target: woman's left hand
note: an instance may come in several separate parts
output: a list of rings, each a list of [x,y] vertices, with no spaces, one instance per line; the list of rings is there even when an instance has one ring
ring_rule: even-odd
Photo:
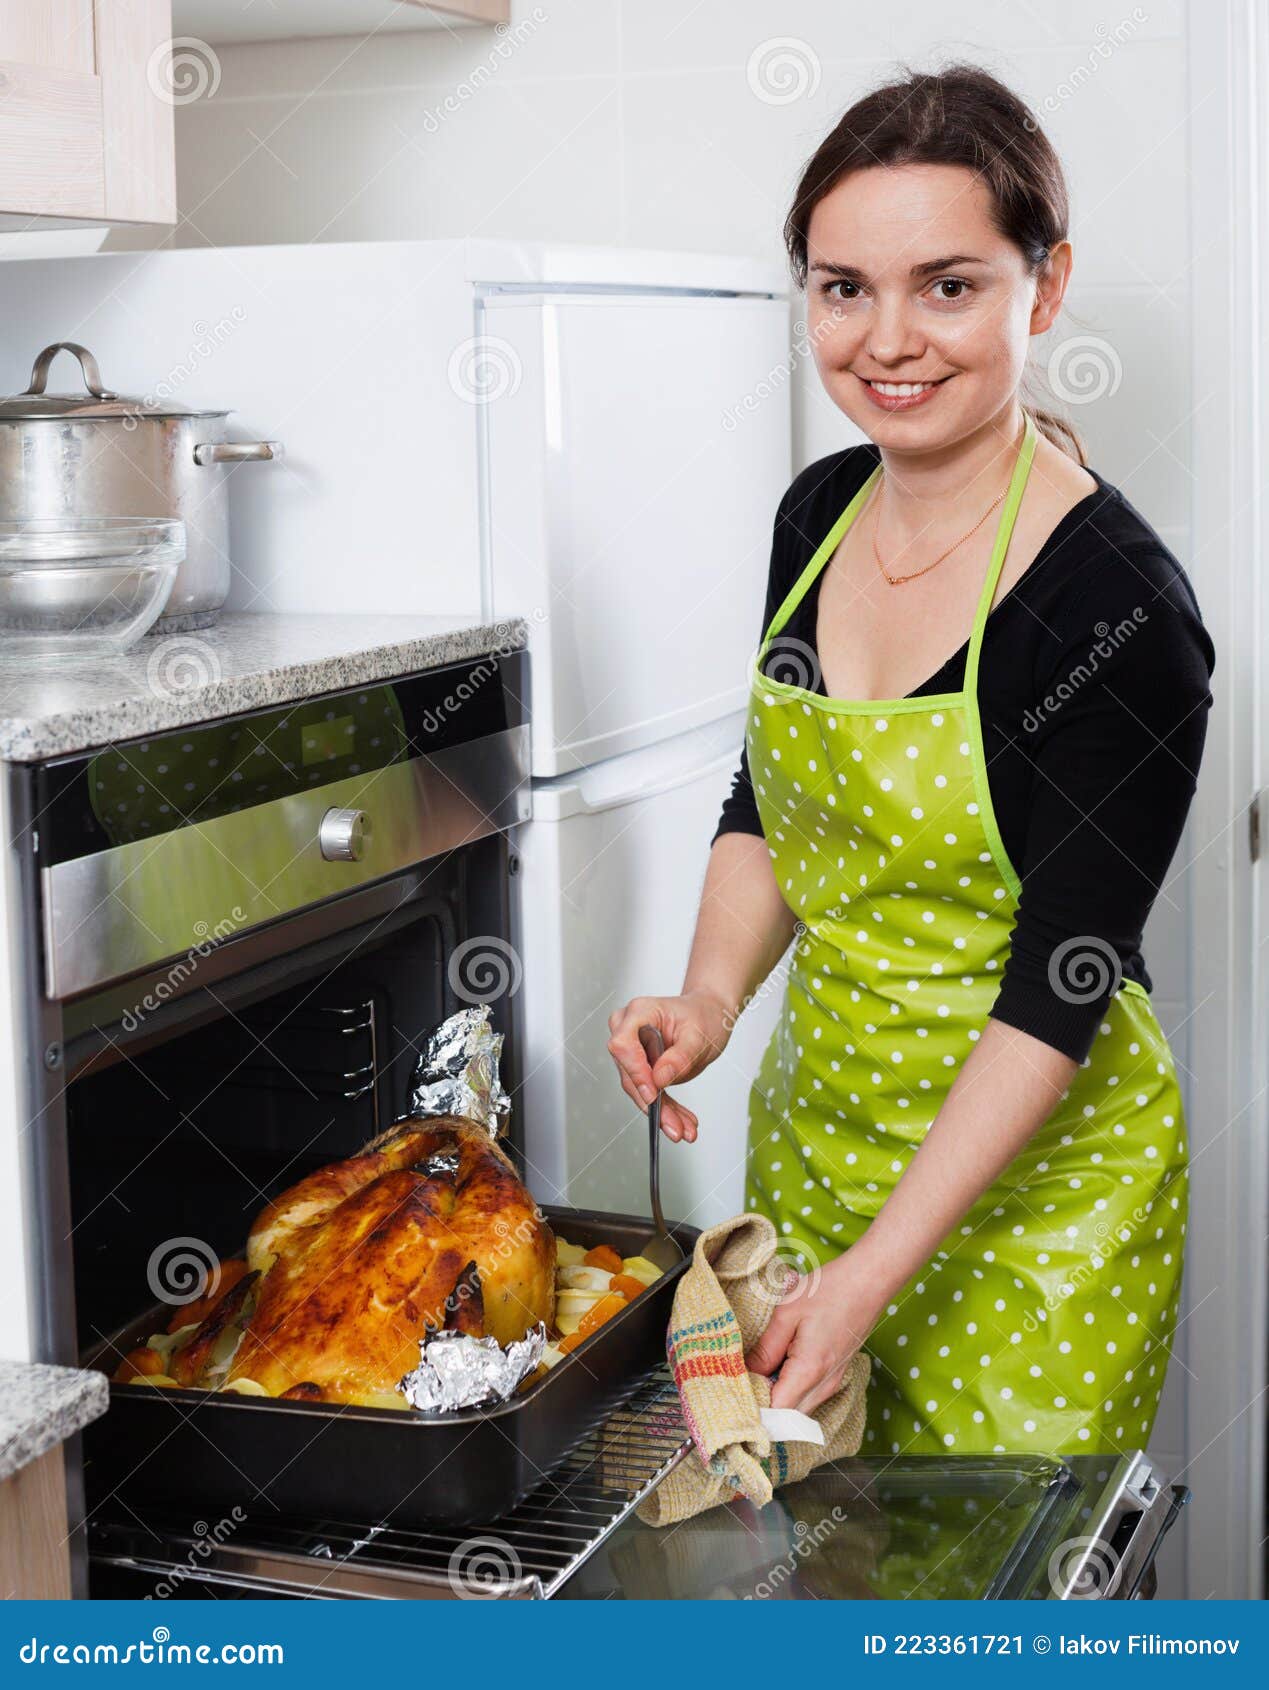
[[[776,1308],[763,1335],[745,1358],[748,1370],[767,1376],[781,1369],[770,1394],[772,1408],[794,1408],[810,1414],[839,1389],[847,1366],[866,1340],[878,1317],[885,1299],[851,1260],[849,1251],[810,1275],[799,1276],[793,1287]]]

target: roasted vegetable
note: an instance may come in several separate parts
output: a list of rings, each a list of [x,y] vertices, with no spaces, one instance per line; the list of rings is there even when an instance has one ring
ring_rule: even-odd
[[[625,1298],[616,1294],[608,1294],[599,1300],[580,1320],[577,1331],[581,1337],[589,1336],[608,1320],[628,1306]]]
[[[207,1318],[220,1299],[248,1274],[248,1264],[243,1259],[232,1259],[221,1263],[214,1269],[203,1294],[189,1303],[177,1307],[168,1325],[167,1334],[174,1334],[187,1325],[197,1325]]]
[[[601,1245],[586,1251],[583,1260],[586,1265],[602,1269],[610,1274],[621,1272],[623,1264],[620,1256],[611,1246]]]
[[[560,1336],[544,1352],[543,1365],[551,1369],[605,1322],[623,1309],[661,1276],[661,1271],[641,1255],[622,1260],[608,1245],[585,1250],[557,1236],[556,1241],[557,1272],[556,1331]]]
[[[116,1382],[124,1383],[135,1382],[138,1378],[164,1375],[166,1370],[163,1356],[155,1349],[148,1347],[139,1347],[127,1353],[119,1365],[113,1377]]]

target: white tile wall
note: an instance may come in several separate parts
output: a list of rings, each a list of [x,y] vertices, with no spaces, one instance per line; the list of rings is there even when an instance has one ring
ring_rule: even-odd
[[[1186,562],[1190,490],[1189,245],[1183,0],[1154,0],[1144,18],[1089,0],[1043,9],[1002,0],[915,0],[901,8],[848,7],[824,0],[551,0],[548,20],[535,26],[532,0],[517,0],[507,42],[484,30],[224,48],[217,93],[178,110],[179,244],[346,240],[478,234],[780,255],[780,229],[800,168],[837,113],[901,59],[924,66],[970,57],[1004,75],[1036,108],[1068,171],[1077,266],[1066,319],[1034,351],[1038,367],[1078,336],[1102,341],[1116,375],[1106,396],[1072,408],[1098,470],[1119,484]],[[1190,887],[1183,844],[1167,900],[1157,907],[1146,938],[1159,1011],[1186,1074]],[[859,437],[821,391],[808,359],[795,374],[796,457],[799,465]],[[806,94],[783,104],[760,101],[746,79],[752,55],[775,38],[791,38],[808,74]],[[1185,1453],[1183,1333],[1155,1439],[1166,1466],[1181,1467]],[[1165,1558],[1166,1593],[1180,1594],[1180,1527]],[[144,230],[112,244],[153,240]]]

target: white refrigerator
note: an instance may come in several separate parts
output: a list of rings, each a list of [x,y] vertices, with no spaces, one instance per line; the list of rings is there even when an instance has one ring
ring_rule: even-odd
[[[647,1213],[646,1124],[620,1090],[606,1049],[608,1013],[634,995],[678,990],[712,834],[742,743],[746,664],[758,636],[774,511],[791,475],[789,311],[785,273],[758,261],[701,254],[464,240],[195,249],[0,264],[0,392],[23,389],[39,348],[58,339],[87,344],[114,391],[232,409],[230,437],[280,439],[286,455],[276,466],[240,465],[229,478],[232,609],[258,614],[411,611],[530,623],[533,815],[521,832],[522,1095],[517,1099],[534,1189],[542,1199]],[[705,1225],[740,1208],[747,1090],[779,1005],[776,991],[745,1013],[722,1060],[683,1093],[702,1121],[697,1145],[667,1146],[662,1171],[667,1214]],[[77,371],[65,358],[50,385],[71,388]]]

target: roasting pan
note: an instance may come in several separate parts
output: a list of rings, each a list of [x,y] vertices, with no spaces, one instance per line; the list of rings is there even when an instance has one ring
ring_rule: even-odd
[[[185,1506],[208,1523],[296,1515],[400,1526],[488,1524],[512,1510],[663,1360],[673,1295],[700,1231],[676,1224],[669,1229],[687,1254],[684,1261],[578,1346],[542,1379],[507,1403],[485,1410],[427,1414],[110,1383],[110,1411],[83,1431],[86,1496],[90,1515],[105,1504]],[[607,1243],[624,1256],[635,1253],[650,1231],[648,1218],[542,1206],[554,1231],[587,1249]],[[86,1355],[83,1364],[111,1374],[123,1354],[166,1325],[172,1311],[166,1304],[153,1306]]]

